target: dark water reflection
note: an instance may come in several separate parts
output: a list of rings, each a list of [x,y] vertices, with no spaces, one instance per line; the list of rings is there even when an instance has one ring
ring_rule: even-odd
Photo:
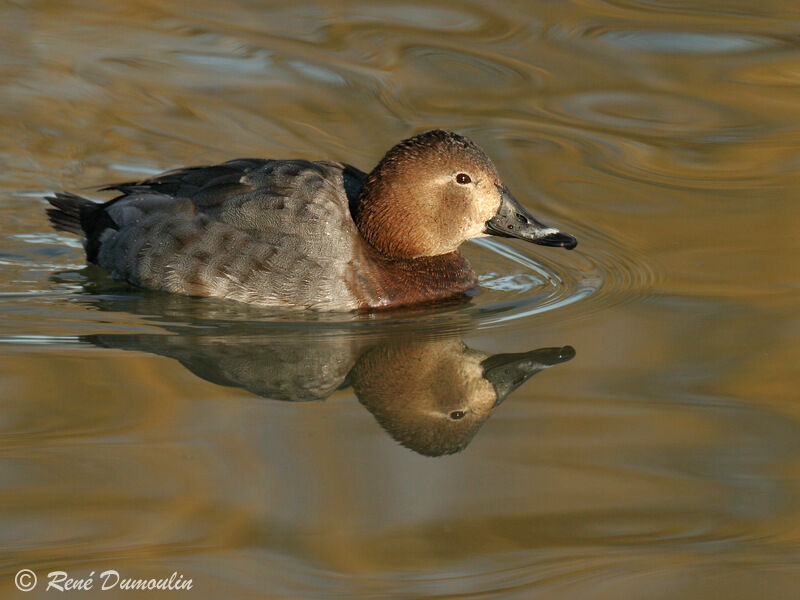
[[[80,576],[107,567],[149,578],[178,570],[194,578],[200,597],[699,598],[795,598],[800,587],[800,449],[798,268],[800,85],[797,2],[585,0],[570,2],[293,2],[6,2],[0,6],[0,535],[0,592],[18,594],[12,580],[18,569],[66,569]],[[511,242],[481,241],[464,248],[481,279],[481,293],[468,304],[393,315],[287,316],[218,303],[141,293],[85,268],[77,241],[50,231],[43,213],[44,193],[130,179],[180,165],[212,163],[240,156],[331,158],[368,169],[397,139],[433,127],[457,128],[483,146],[521,202],[548,223],[575,234],[582,243],[573,253],[544,252]],[[462,452],[433,459],[405,449],[375,423],[399,438],[418,424],[473,405],[476,411],[452,423],[481,426]],[[568,356],[567,343],[578,349],[575,358],[519,386],[497,407],[497,387]],[[526,356],[509,377],[488,382],[496,355]],[[326,396],[325,402],[266,401],[261,396],[290,400]]]

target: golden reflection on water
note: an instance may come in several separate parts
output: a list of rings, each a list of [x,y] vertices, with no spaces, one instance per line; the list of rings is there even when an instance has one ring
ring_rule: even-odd
[[[800,409],[798,403],[798,155],[800,60],[796,1],[670,2],[585,0],[559,3],[350,2],[236,3],[135,1],[107,4],[78,0],[59,3],[7,3],[0,7],[0,315],[0,517],[0,589],[11,594],[18,569],[67,570],[79,576],[106,567],[155,578],[177,570],[192,578],[201,597],[389,597],[794,598],[800,583]],[[576,234],[582,243],[574,253],[550,253],[517,245],[467,248],[485,287],[471,306],[369,321],[335,318],[292,323],[240,309],[139,293],[86,272],[77,242],[49,231],[40,197],[49,190],[78,189],[174,167],[248,156],[335,158],[368,169],[398,138],[432,127],[456,128],[484,146],[519,199],[544,220]],[[485,420],[462,453],[432,459],[407,450],[376,424],[371,396],[398,410],[451,379],[426,401],[448,397],[487,356],[568,345],[577,356],[520,387]],[[282,386],[286,399],[324,387],[325,402],[279,402],[244,382],[263,363],[290,380],[305,360],[305,374]],[[428,369],[395,369],[412,358]]]

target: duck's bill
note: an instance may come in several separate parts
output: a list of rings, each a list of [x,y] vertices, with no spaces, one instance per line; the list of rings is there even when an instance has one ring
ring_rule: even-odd
[[[549,227],[536,220],[526,209],[519,204],[509,191],[503,188],[499,188],[501,193],[501,203],[496,215],[486,223],[485,232],[496,236],[517,238],[537,244],[546,246],[561,247],[571,250],[577,246],[577,239],[573,236],[561,232],[554,228]]]

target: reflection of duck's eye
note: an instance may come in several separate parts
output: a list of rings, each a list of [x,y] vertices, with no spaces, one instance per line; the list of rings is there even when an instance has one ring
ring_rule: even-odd
[[[456,179],[457,183],[462,184],[467,184],[471,183],[471,179],[470,176],[465,173],[461,173],[457,174]]]
[[[454,420],[458,420],[463,418],[465,416],[465,412],[463,411],[454,411],[449,414],[450,419]]]

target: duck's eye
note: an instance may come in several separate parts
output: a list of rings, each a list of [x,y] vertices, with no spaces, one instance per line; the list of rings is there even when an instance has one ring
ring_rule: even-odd
[[[450,419],[454,420],[458,420],[462,419],[465,415],[465,411],[454,411],[449,414]]]
[[[467,184],[471,183],[471,179],[470,176],[465,173],[460,173],[456,175],[456,179],[457,183],[462,184]]]

